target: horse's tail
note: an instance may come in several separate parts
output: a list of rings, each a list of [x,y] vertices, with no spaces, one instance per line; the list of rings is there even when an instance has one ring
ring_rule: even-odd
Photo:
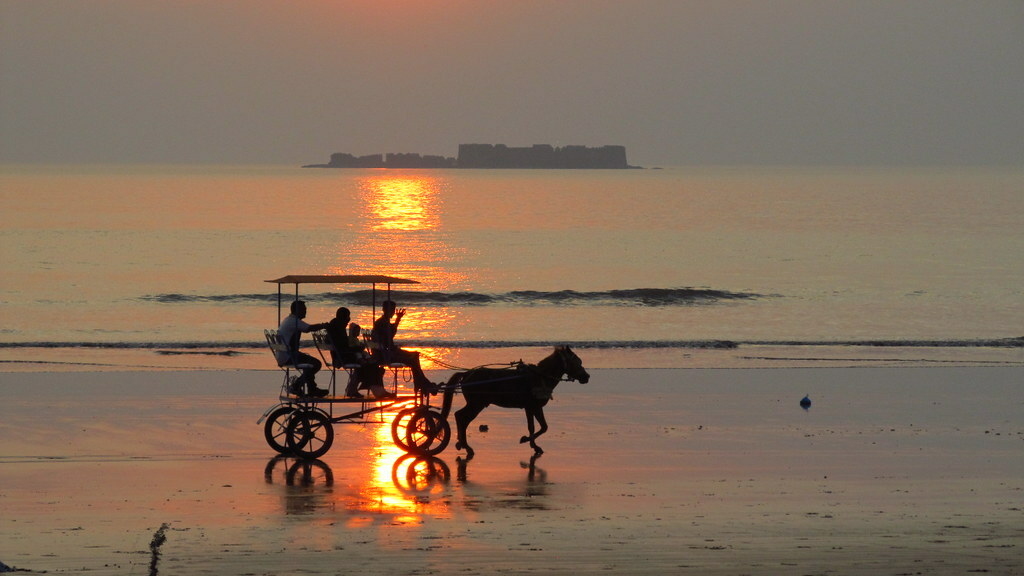
[[[452,376],[444,387],[442,406],[442,417],[446,420],[451,410],[455,390],[460,387],[466,372],[459,372],[452,375]]]

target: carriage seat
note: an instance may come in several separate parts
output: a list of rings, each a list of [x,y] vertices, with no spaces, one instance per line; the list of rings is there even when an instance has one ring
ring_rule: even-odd
[[[289,353],[287,345],[283,341],[276,330],[265,330],[265,336],[269,347],[274,356],[278,366],[286,371],[290,369],[302,370],[312,368],[313,364],[303,363],[297,363],[281,362],[280,358],[287,358]]]
[[[337,368],[342,368],[348,370],[354,370],[360,368],[361,364],[357,362],[350,362],[335,366],[332,360],[339,356],[338,351],[332,340],[326,331],[317,331],[313,333],[314,343],[318,350],[325,365],[330,366],[332,369]],[[328,361],[326,352],[330,354],[331,361]]]
[[[369,329],[363,329],[362,334],[366,348],[374,357],[378,356],[377,352],[380,348],[379,344],[374,340],[372,338],[372,331]],[[410,367],[406,364],[401,362],[383,362],[381,365],[386,368],[396,370]]]

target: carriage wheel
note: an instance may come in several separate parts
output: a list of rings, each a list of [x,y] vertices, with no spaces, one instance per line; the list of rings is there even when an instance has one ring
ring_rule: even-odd
[[[391,429],[393,442],[404,451],[409,452],[410,448],[406,441],[408,426],[412,418],[421,407],[410,407],[399,411],[392,422],[392,427]]]
[[[427,456],[433,456],[443,451],[449,443],[451,430],[447,420],[442,417],[440,413],[431,410],[427,408],[422,408],[412,416],[407,427],[406,434],[406,441],[410,453]]]
[[[289,450],[304,458],[318,458],[327,452],[333,443],[334,431],[330,420],[326,414],[317,410],[295,411],[288,423],[286,437]]]
[[[286,454],[290,452],[286,442],[288,424],[295,409],[293,406],[282,406],[271,412],[265,422],[264,428],[265,438],[269,446],[279,453]]]

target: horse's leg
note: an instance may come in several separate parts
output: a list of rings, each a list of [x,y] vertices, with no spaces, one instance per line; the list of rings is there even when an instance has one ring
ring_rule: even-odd
[[[534,417],[535,419],[534,408],[530,406],[524,408],[527,423],[528,435],[521,437],[520,442],[521,443],[533,442],[535,427]]]
[[[467,453],[467,459],[472,459],[474,452],[468,443],[466,436],[468,426],[487,405],[486,403],[475,403],[467,399],[467,404],[462,408],[454,412],[457,428],[457,436],[456,449],[465,449]]]
[[[533,433],[532,426],[530,428],[531,435],[529,440],[530,446],[535,449],[535,454],[539,455],[543,453],[543,450],[535,443],[535,439],[546,432],[548,429],[542,406],[537,406],[533,412],[533,416],[537,421],[540,426],[536,433]]]

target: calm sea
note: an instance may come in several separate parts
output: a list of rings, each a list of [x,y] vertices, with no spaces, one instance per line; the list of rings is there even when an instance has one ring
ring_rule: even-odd
[[[571,343],[591,367],[822,366],[865,364],[1024,364],[1024,170],[1017,168],[683,168],[617,171],[467,170],[340,170],[281,167],[5,167],[0,176],[0,256],[0,370],[212,368],[275,368],[264,345],[263,330],[277,326],[277,286],[264,281],[291,274],[385,274],[418,280],[420,285],[394,287],[392,297],[409,310],[399,333],[402,340],[441,362],[460,367],[542,357],[551,344]],[[314,321],[328,320],[338,306],[348,306],[362,325],[373,321],[369,285],[306,285],[298,287]]]

